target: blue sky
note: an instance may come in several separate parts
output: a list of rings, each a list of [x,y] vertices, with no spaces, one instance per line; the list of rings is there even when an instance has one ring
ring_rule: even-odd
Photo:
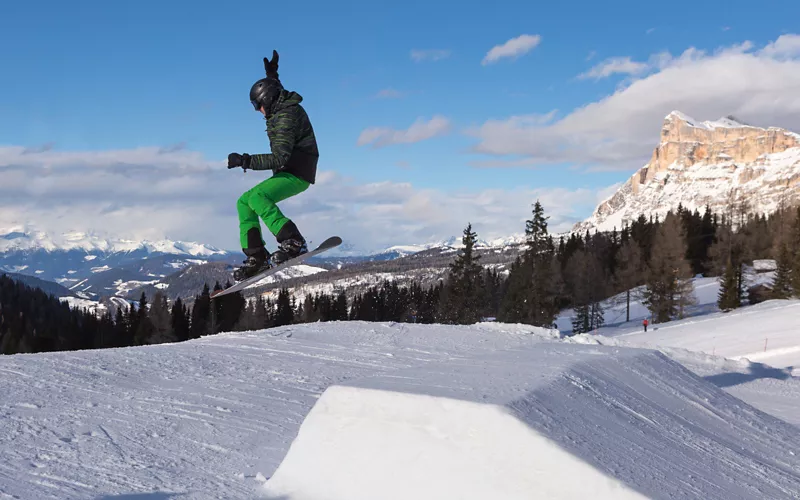
[[[649,113],[636,118],[637,148],[626,147],[630,137],[622,130],[603,141],[619,145],[616,151],[587,154],[576,152],[589,139],[574,140],[568,135],[585,133],[575,112],[588,105],[600,107],[640,80],[642,88],[678,63],[658,65],[658,54],[670,54],[674,61],[689,49],[709,51],[701,63],[711,63],[716,51],[749,42],[751,55],[784,36],[792,36],[792,20],[800,16],[800,3],[787,1],[770,2],[770,8],[755,8],[750,1],[645,3],[628,0],[615,2],[491,2],[305,2],[301,4],[265,2],[20,2],[0,14],[0,64],[6,77],[0,80],[0,146],[51,149],[60,152],[123,151],[142,147],[177,148],[220,166],[229,152],[265,152],[268,146],[262,118],[248,105],[249,86],[264,73],[261,59],[275,49],[280,52],[280,75],[285,87],[300,92],[315,127],[321,152],[320,169],[358,186],[381,182],[446,193],[477,194],[484,190],[569,190],[581,204],[578,211],[565,209],[564,222],[587,216],[598,200],[589,194],[611,189],[645,163],[657,142],[661,119],[674,107],[703,120],[742,110],[736,92],[713,107],[698,95],[654,96],[619,105],[626,110],[640,106]],[[447,121],[440,134],[418,141],[376,147],[358,142],[362,132],[377,127],[406,131],[417,119],[425,123],[436,115]],[[491,49],[523,35],[539,38],[528,50],[482,65]],[[768,125],[792,125],[789,118],[768,111],[747,116]],[[509,145],[507,129],[486,127],[490,119],[524,134]],[[214,182],[207,195],[229,210],[234,199],[220,199]],[[458,224],[414,235],[459,234]],[[260,180],[253,174],[244,182],[238,173],[236,189]],[[502,162],[501,167],[480,168],[476,162]],[[513,116],[526,116],[523,125],[508,122]],[[579,77],[594,68],[601,77]],[[769,92],[761,87],[736,91]],[[304,198],[314,198],[314,186]],[[520,159],[523,166],[506,165]]]

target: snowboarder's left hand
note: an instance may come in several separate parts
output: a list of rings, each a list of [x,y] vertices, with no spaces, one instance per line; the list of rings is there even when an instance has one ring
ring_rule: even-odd
[[[241,167],[246,171],[249,167],[251,158],[249,154],[245,153],[244,154],[234,153],[230,153],[228,157],[228,169],[239,167]]]

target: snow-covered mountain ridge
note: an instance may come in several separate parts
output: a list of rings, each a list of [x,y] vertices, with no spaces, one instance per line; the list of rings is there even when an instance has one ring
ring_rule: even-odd
[[[712,121],[698,121],[678,111],[673,111],[664,119],[660,143],[655,149],[649,162],[631,176],[615,194],[601,203],[589,218],[575,226],[576,232],[591,229],[606,231],[621,227],[642,214],[662,217],[682,204],[684,208],[703,212],[707,205],[713,212],[724,213],[731,199],[747,200],[750,209],[757,213],[768,213],[774,211],[782,201],[789,203],[798,199],[800,176],[800,134],[776,127],[762,128],[741,123],[731,116]]]
[[[192,242],[173,241],[165,239],[156,241],[125,239],[121,238],[104,236],[91,232],[82,232],[76,231],[54,234],[21,226],[22,227],[0,228],[0,253],[16,251],[45,250],[49,252],[60,251],[82,250],[88,253],[108,253],[131,252],[142,249],[148,253],[156,253],[202,257],[207,257],[213,255],[225,255],[226,251],[204,244]],[[93,260],[92,255],[87,255],[87,260]]]

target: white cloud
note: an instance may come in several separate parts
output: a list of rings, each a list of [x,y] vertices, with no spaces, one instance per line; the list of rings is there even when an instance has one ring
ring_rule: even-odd
[[[483,65],[491,64],[502,58],[516,58],[528,52],[540,44],[541,40],[541,35],[534,35],[524,34],[511,39],[500,45],[496,45],[487,53],[482,61]]]
[[[721,48],[710,53],[692,47],[677,56],[667,53],[654,54],[647,62],[649,69],[645,74],[598,101],[586,104],[560,118],[543,123],[535,123],[514,117],[503,120],[491,120],[466,132],[479,140],[473,150],[482,154],[523,156],[531,164],[554,164],[569,163],[607,170],[632,170],[645,164],[657,143],[664,117],[673,110],[679,110],[699,120],[716,119],[731,114],[751,124],[765,126],[779,126],[800,132],[800,54],[797,50],[798,35],[785,35],[757,51],[750,42]]]
[[[228,170],[223,161],[209,161],[200,154],[185,150],[168,152],[154,148],[90,152],[60,152],[56,150],[23,153],[22,147],[0,147],[0,227],[32,225],[41,230],[57,233],[73,230],[130,238],[166,238],[207,243],[223,248],[237,249],[239,236],[235,202],[240,194],[271,174],[267,172]],[[444,189],[421,189],[409,183],[383,182],[365,184],[322,168],[315,184],[305,192],[280,203],[281,210],[294,220],[310,241],[319,241],[334,233],[361,250],[379,249],[394,245],[437,241],[459,235],[468,222],[472,222],[480,237],[490,239],[524,231],[524,220],[530,217],[530,206],[538,197],[547,209],[553,231],[566,230],[592,210],[596,201],[591,191],[522,187],[451,192]],[[274,243],[267,233],[266,240],[273,249]]]
[[[439,115],[435,115],[429,121],[419,117],[408,129],[402,130],[398,130],[385,127],[373,127],[363,130],[357,141],[357,146],[363,146],[368,144],[372,144],[374,148],[384,147],[389,145],[415,143],[448,133],[451,128],[450,120],[443,116]]]
[[[780,36],[776,41],[772,42],[762,49],[761,54],[778,59],[790,59],[800,57],[800,35],[792,34]]]
[[[579,79],[583,79],[592,78],[597,79],[606,78],[614,74],[623,74],[634,75],[642,73],[650,68],[650,64],[632,61],[630,57],[616,57],[607,59],[594,66],[588,71],[578,76]]]
[[[585,60],[587,61],[591,60],[596,56],[597,52],[595,50],[591,50],[593,51],[590,51]]]
[[[436,61],[444,59],[451,55],[451,51],[448,49],[427,49],[423,50],[415,49],[410,51],[410,58],[416,62],[426,61],[424,60]]]

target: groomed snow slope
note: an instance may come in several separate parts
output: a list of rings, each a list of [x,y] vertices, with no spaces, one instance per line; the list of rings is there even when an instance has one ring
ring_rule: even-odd
[[[441,454],[453,453],[447,446],[463,446],[465,463],[473,446],[491,447],[495,438],[512,440],[496,460],[517,454],[513,447],[521,431],[527,444],[570,465],[570,483],[603,474],[613,477],[597,488],[610,488],[615,480],[634,490],[665,485],[663,496],[678,487],[676,498],[698,498],[696,491],[711,492],[706,498],[721,498],[740,484],[736,498],[785,498],[798,495],[798,429],[727,395],[734,389],[756,387],[752,381],[729,387],[729,366],[696,360],[703,377],[725,388],[724,393],[662,356],[645,350],[565,343],[553,332],[523,325],[483,324],[470,327],[353,322],[294,325],[264,331],[223,334],[177,344],[77,352],[0,356],[0,499],[253,499],[263,494],[263,483],[287,457],[281,476],[291,473],[287,453],[300,427],[324,391],[330,387],[422,402],[412,411],[437,400],[439,416],[463,423],[462,442],[439,440]],[[778,404],[758,385],[759,408],[772,414],[796,414],[800,395],[788,378],[777,390],[787,396]],[[479,453],[487,483],[507,473],[489,464],[492,458]],[[483,421],[445,410],[456,407],[466,409],[485,408]],[[482,424],[509,422],[488,437]],[[364,483],[373,469],[366,468],[353,479]],[[428,431],[420,437],[437,436],[431,424]],[[353,440],[346,446],[366,446]],[[647,458],[632,461],[628,454]],[[756,391],[740,392],[750,398]]]
[[[671,322],[661,325],[651,325],[650,331],[645,334],[640,326],[631,331],[613,336],[617,344],[630,346],[652,348],[672,347],[721,356],[732,359],[744,359],[754,362],[762,362],[778,368],[800,369],[800,300],[772,300],[724,313],[720,312]],[[600,328],[597,332],[602,336],[613,334],[613,329]]]
[[[533,345],[554,337],[552,333],[528,326],[498,325],[459,327],[344,322],[295,325],[257,332],[222,334],[176,344],[87,351],[0,356],[0,499],[124,499],[131,498],[254,499],[265,477],[270,477],[285,455],[301,423],[321,393],[332,384],[409,367],[469,357],[477,353]]]
[[[329,388],[311,411],[284,461],[266,487],[268,497],[292,500],[497,499],[571,499],[678,498],[731,499],[800,497],[800,458],[794,454],[800,444],[798,428],[753,409],[657,351],[636,349],[551,343],[375,376]]]

